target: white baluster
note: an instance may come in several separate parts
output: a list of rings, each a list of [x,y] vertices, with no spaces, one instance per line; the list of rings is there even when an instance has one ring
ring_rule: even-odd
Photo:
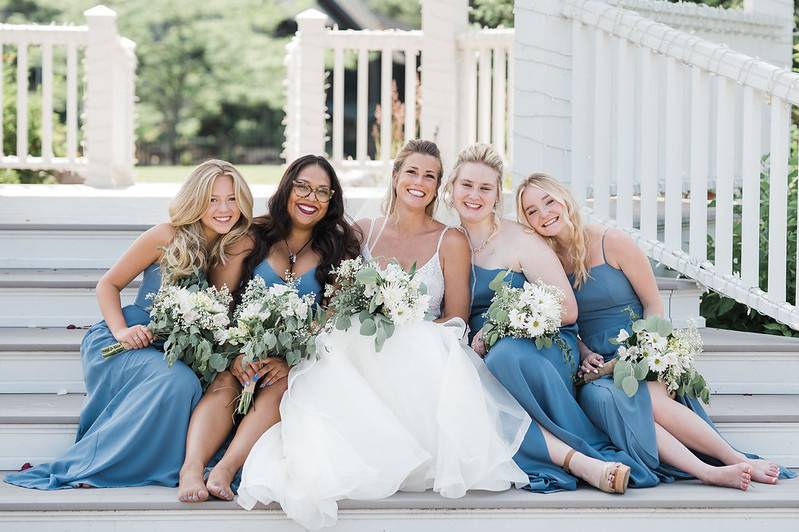
[[[776,96],[772,96],[771,103],[771,110],[769,196],[769,220],[768,295],[769,299],[775,302],[783,302],[786,297],[786,263],[787,255],[786,244],[787,222],[787,189],[790,124],[790,109],[786,102]]]
[[[514,129],[514,118],[515,82],[514,78],[515,66],[513,48],[511,47],[508,52],[508,84],[509,88],[508,93],[508,110],[507,108],[508,123],[507,127],[508,135],[507,153],[506,160],[510,163],[513,159],[513,155],[514,137],[513,133]]]
[[[743,92],[742,132],[743,136],[742,173],[743,180],[742,187],[742,219],[741,278],[748,287],[759,287],[759,248],[761,155],[762,123],[762,93],[756,91],[751,87],[745,86]]]
[[[491,78],[491,49],[483,47],[479,51],[479,139],[481,143],[490,143],[491,139]]]
[[[464,99],[461,106],[466,122],[466,126],[464,129],[466,136],[462,144],[467,145],[476,142],[477,138],[477,65],[475,57],[475,51],[467,47],[464,52],[464,82],[466,86]]]
[[[77,97],[78,93],[77,86],[78,77],[77,56],[77,47],[74,43],[70,43],[67,47],[67,76],[66,80],[67,88],[66,115],[67,137],[67,159],[70,164],[75,164],[77,157],[78,134],[77,113]]]
[[[627,229],[633,228],[633,180],[635,172],[635,128],[634,105],[635,98],[634,91],[634,59],[633,50],[625,39],[616,39],[616,125],[615,166],[617,190],[616,220],[621,227]]]
[[[572,122],[571,139],[572,159],[571,164],[572,172],[570,188],[572,193],[579,204],[583,204],[586,196],[586,188],[591,172],[591,123],[592,101],[590,95],[586,88],[591,86],[592,81],[591,48],[590,32],[578,21],[574,20],[572,24],[572,84],[571,88],[572,102]]]
[[[640,204],[640,229],[644,237],[653,240],[657,240],[658,192],[658,132],[661,128],[658,122],[659,88],[658,84],[656,58],[648,48],[639,48],[641,87],[639,116],[640,148],[639,165],[637,173],[640,180],[641,199]]]
[[[19,162],[23,163],[27,160],[28,150],[28,54],[27,43],[23,41],[18,44],[17,67],[17,155]]]
[[[594,114],[593,141],[593,184],[594,214],[601,219],[607,219],[609,215],[609,197],[610,193],[609,182],[610,176],[611,132],[610,128],[611,118],[611,68],[610,55],[611,51],[609,38],[602,30],[594,29],[593,36],[594,66],[595,65],[593,110]]]
[[[493,49],[494,61],[493,94],[493,106],[492,119],[493,131],[492,138],[493,144],[499,154],[505,158],[506,134],[505,128],[506,98],[506,55],[503,48],[498,47]]]
[[[333,150],[333,160],[337,162],[343,161],[344,157],[343,147],[344,99],[344,51],[342,47],[336,46],[334,50],[333,85],[333,136],[332,140]]]
[[[47,164],[51,163],[53,155],[52,142],[52,134],[53,130],[52,119],[53,113],[52,109],[53,105],[53,67],[52,44],[46,42],[42,47],[42,73],[43,77],[42,96],[42,124],[41,128],[42,148],[42,160]]]
[[[416,138],[416,95],[417,67],[416,62],[417,50],[411,49],[405,49],[405,114],[404,137],[406,142],[412,139]]]
[[[356,158],[360,163],[364,163],[367,159],[367,154],[368,140],[367,134],[368,118],[368,50],[364,48],[358,49],[357,74],[357,91],[356,136]]]
[[[4,120],[4,83],[5,85],[4,76],[4,66],[5,60],[4,45],[0,42],[0,157],[4,157],[4,126],[3,128]]]
[[[683,73],[681,65],[673,58],[668,58],[666,66],[666,96],[665,143],[665,150],[666,156],[664,162],[665,186],[665,229],[664,240],[666,247],[673,251],[682,249],[682,196],[684,143],[683,134],[684,92]]]
[[[708,182],[709,120],[708,110],[710,106],[709,77],[707,73],[695,65],[691,71],[691,103],[690,114],[691,126],[690,141],[691,145],[690,156],[690,235],[689,248],[691,257],[700,262],[705,261],[707,257],[707,186]]]
[[[718,273],[722,275],[732,274],[733,226],[733,160],[729,153],[730,146],[734,146],[732,114],[734,110],[732,106],[733,99],[731,83],[726,77],[716,76],[717,89],[716,96],[717,106],[715,132],[716,143],[715,150],[716,202],[715,263]]]
[[[381,56],[381,118],[380,137],[381,143],[380,158],[386,165],[392,157],[392,102],[391,87],[393,60],[391,49],[383,49]]]

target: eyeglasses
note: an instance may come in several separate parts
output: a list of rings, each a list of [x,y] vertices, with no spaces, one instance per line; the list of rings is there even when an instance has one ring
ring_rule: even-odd
[[[293,190],[296,195],[301,198],[308,198],[313,193],[317,201],[324,203],[328,203],[331,199],[335,191],[325,187],[320,187],[314,188],[304,182],[298,181],[293,181]]]

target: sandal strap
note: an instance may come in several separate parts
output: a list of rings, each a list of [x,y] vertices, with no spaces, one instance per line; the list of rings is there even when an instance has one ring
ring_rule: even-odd
[[[573,457],[576,452],[576,450],[572,448],[569,451],[566,455],[563,462],[562,468],[565,472],[570,474],[571,473],[570,468],[570,463]]]

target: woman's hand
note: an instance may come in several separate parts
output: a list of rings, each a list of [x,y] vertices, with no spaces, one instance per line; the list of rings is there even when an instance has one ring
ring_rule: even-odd
[[[585,350],[582,354],[582,360],[578,376],[582,376],[589,373],[599,374],[599,368],[604,367],[604,358],[600,355],[589,350]]]
[[[258,373],[262,381],[260,388],[263,388],[272,384],[287,376],[290,368],[285,360],[281,358],[273,357],[275,358],[269,358],[264,361],[259,362],[260,366]]]
[[[487,353],[486,347],[482,337],[482,330],[480,330],[474,337],[472,341],[472,348],[480,357],[485,357]]]
[[[114,335],[115,339],[123,345],[127,349],[140,349],[151,345],[154,339],[154,335],[152,333],[146,326],[140,325],[133,325],[135,326],[119,329]]]
[[[240,354],[234,358],[229,367],[229,370],[232,375],[238,379],[242,386],[244,386],[253,380],[260,369],[259,362],[245,363],[244,360],[245,354]]]

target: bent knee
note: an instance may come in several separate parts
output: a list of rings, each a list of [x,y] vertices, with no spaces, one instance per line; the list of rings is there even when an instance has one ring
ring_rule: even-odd
[[[218,373],[208,388],[208,392],[216,393],[228,390],[238,393],[238,392],[242,387],[238,379],[229,371],[225,370],[224,372]]]

